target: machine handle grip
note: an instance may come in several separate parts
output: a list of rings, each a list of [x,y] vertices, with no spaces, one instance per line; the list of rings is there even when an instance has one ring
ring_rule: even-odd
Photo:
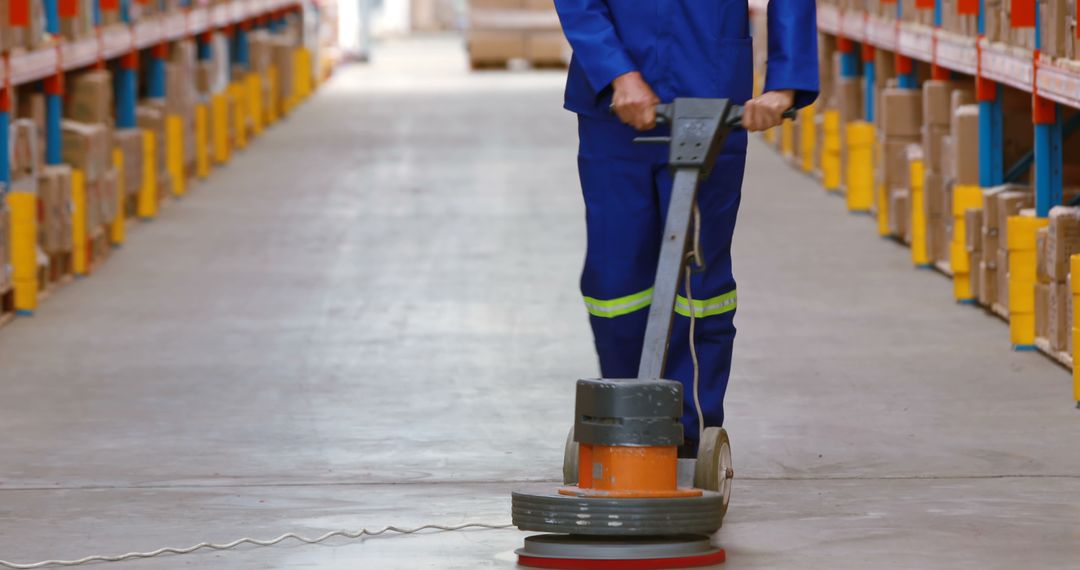
[[[733,128],[737,128],[741,126],[743,115],[744,107],[739,105],[733,105],[727,116],[726,126]],[[793,107],[785,111],[782,115],[783,119],[795,120],[797,118],[798,110]]]
[[[673,111],[673,104],[667,103],[663,103],[656,106],[656,123],[659,125],[667,124],[671,122]],[[741,124],[743,113],[743,107],[739,105],[732,105],[731,109],[729,110],[726,125],[731,128],[738,128]],[[781,114],[783,119],[795,120],[799,111],[793,107]]]

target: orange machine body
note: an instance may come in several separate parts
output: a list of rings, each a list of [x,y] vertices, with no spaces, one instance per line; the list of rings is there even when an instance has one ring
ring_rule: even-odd
[[[579,447],[578,476],[578,486],[560,488],[560,494],[585,497],[668,498],[702,496],[702,490],[679,488],[677,480],[678,463],[677,448],[673,446],[615,446],[593,445],[581,443]]]

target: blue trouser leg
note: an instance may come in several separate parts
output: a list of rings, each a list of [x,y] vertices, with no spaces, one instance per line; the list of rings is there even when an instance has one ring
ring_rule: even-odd
[[[632,378],[637,376],[650,297],[648,293],[654,281],[663,223],[672,186],[665,147],[633,145],[634,131],[620,124],[583,118],[579,122],[579,170],[586,207],[588,245],[581,286],[589,312],[602,374],[605,378]],[[723,400],[730,371],[734,335],[734,283],[731,270],[731,242],[739,203],[745,154],[722,154],[712,176],[702,184],[698,202],[702,215],[701,250],[707,266],[704,272],[692,275],[691,288],[696,307],[695,340],[700,368],[700,396],[707,426],[718,426],[723,424]],[[665,376],[682,382],[686,388],[683,421],[687,438],[697,439],[697,416],[693,401],[693,369],[690,354],[688,304],[683,290],[683,311],[675,320]]]

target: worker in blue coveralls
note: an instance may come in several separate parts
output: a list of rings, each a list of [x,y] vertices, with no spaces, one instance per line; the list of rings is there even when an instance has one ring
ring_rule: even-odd
[[[656,269],[664,218],[672,186],[666,146],[636,145],[631,140],[641,132],[656,129],[655,105],[679,97],[727,98],[746,107],[742,126],[753,132],[779,126],[783,111],[813,103],[819,89],[815,0],[771,0],[768,4],[768,66],[763,94],[752,99],[753,65],[747,0],[554,0],[564,32],[573,49],[565,96],[565,107],[579,116],[579,174],[585,200],[588,245],[581,286],[590,317],[603,378],[636,378]],[[680,457],[696,457],[698,434],[697,415],[691,395],[693,371],[688,338],[690,310],[695,313],[695,342],[700,364],[699,394],[706,426],[723,426],[723,402],[730,373],[735,332],[736,286],[732,273],[731,246],[744,173],[747,133],[740,130],[730,135],[709,179],[700,186],[698,205],[702,220],[700,242],[705,269],[691,278],[693,308],[685,296],[678,297],[665,377],[681,381],[685,388],[683,421],[686,443],[680,450]]]

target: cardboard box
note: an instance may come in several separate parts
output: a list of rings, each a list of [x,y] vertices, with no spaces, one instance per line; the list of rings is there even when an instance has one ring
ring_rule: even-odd
[[[40,242],[45,252],[50,254],[71,251],[72,243],[71,166],[63,164],[61,165],[49,165],[43,168],[38,179],[38,190],[41,203],[41,225]]]
[[[1036,271],[1037,281],[1041,283],[1049,283],[1051,279],[1047,271],[1047,254],[1048,228],[1043,228],[1037,229],[1036,236]]]
[[[910,168],[908,160],[908,148],[914,144],[918,144],[918,140],[910,137],[892,137],[878,142],[880,151],[879,156],[881,162],[875,170],[875,175],[878,179],[878,185],[887,188],[908,188],[910,180]]]
[[[31,121],[18,121],[12,125],[13,137],[10,152],[10,173],[13,181],[33,174],[44,166],[40,139],[36,125]]]
[[[953,118],[953,123],[951,134],[953,140],[954,166],[955,170],[954,175],[955,183],[961,185],[979,185],[979,107],[975,105],[965,105],[958,108]]]
[[[113,116],[113,83],[112,74],[106,70],[93,70],[74,75],[70,83],[66,109],[66,117],[84,123],[91,123],[110,124]]]
[[[921,129],[923,124],[922,107],[922,93],[914,89],[887,88],[883,91],[881,107],[882,113],[882,131],[886,137],[921,137]]]
[[[928,254],[933,262],[943,262],[949,260],[949,255],[948,250],[950,241],[948,237],[948,230],[944,216],[932,216],[927,218],[927,246]]]
[[[295,75],[293,67],[294,59],[294,46],[292,42],[286,38],[282,38],[274,37],[272,41],[272,53],[273,63],[277,70],[279,96],[281,101],[285,101],[291,99],[293,92],[293,79]]]
[[[996,224],[998,239],[998,248],[1005,248],[1007,244],[1007,217],[1019,215],[1021,211],[1034,206],[1034,195],[1030,192],[1008,191],[1004,191],[996,194]]]
[[[954,151],[954,144],[953,139],[950,132],[950,134],[941,138],[941,172],[948,183],[952,183],[955,179],[956,167],[956,157]]]
[[[115,169],[110,168],[105,172],[97,183],[98,197],[98,216],[99,224],[110,224],[115,218],[119,211],[119,200],[117,184],[117,180],[118,174]]]
[[[89,124],[66,119],[61,122],[62,134],[62,158],[64,162],[82,170],[88,182],[93,182],[98,180],[111,163],[111,144],[109,128],[102,124]]]
[[[123,164],[124,170],[122,179],[125,194],[132,195],[139,193],[142,183],[143,157],[143,134],[140,128],[120,129],[114,131],[113,140],[114,148],[120,150],[123,155]]]
[[[962,87],[958,84],[956,88],[951,92],[950,97],[951,109],[950,116],[954,116],[960,107],[977,104],[973,88],[967,87]],[[955,128],[951,124],[950,129]]]
[[[195,82],[198,93],[204,96],[208,96],[213,93],[213,88],[215,73],[214,65],[212,61],[200,61],[196,66],[195,75],[196,77]]]
[[[997,271],[996,267],[997,263],[996,256],[991,256],[992,260],[989,261],[984,251],[983,261],[979,264],[979,278],[980,286],[977,291],[979,302],[981,306],[990,307],[998,298],[997,286],[998,280]]]
[[[982,263],[982,256],[981,252],[965,252],[968,256],[969,268],[970,268],[969,275],[970,285],[973,297],[978,298],[978,293],[982,287],[981,276],[979,269]]]
[[[1067,339],[1067,317],[1066,313],[1067,299],[1071,294],[1064,282],[1049,284],[1048,319],[1049,327],[1047,333],[1047,337],[1050,342],[1051,348],[1057,351],[1062,351],[1066,349]]]
[[[909,190],[906,188],[893,188],[889,193],[889,227],[891,235],[901,238],[905,238],[908,234],[908,212]]]
[[[927,218],[947,215],[951,213],[950,209],[945,201],[945,181],[940,173],[932,171],[926,171],[924,178],[924,211]]]
[[[923,103],[924,125],[930,127],[934,127],[949,130],[952,120],[952,92],[958,88],[958,84],[952,81],[940,80],[929,80],[923,84]]]
[[[982,240],[983,210],[979,209],[969,209],[965,211],[965,248],[969,253],[973,253],[982,251]],[[973,263],[970,267],[977,267]]]
[[[527,33],[525,45],[525,57],[534,64],[565,65],[569,63],[571,52],[570,45],[561,31],[535,31]]]
[[[151,131],[155,134],[156,164],[158,169],[162,171],[166,169],[165,154],[165,117],[164,102],[159,100],[147,100],[137,106],[136,112],[138,128]],[[144,154],[143,161],[148,158]],[[228,125],[233,125],[231,120]]]
[[[195,87],[192,80],[191,68],[181,63],[171,62],[166,64],[166,88],[165,109],[167,114],[176,115],[188,120],[193,120],[195,100]]]
[[[1063,283],[1069,273],[1070,258],[1073,254],[1080,253],[1080,208],[1061,206],[1054,206],[1050,211],[1049,215],[1048,236],[1046,243],[1045,260],[1046,264],[1045,269],[1049,280],[1056,282]]]
[[[1069,11],[1069,2],[1065,0],[1041,0],[1039,4],[1042,16],[1041,23],[1043,27],[1043,44],[1041,48],[1042,53],[1055,57],[1065,57],[1067,53],[1067,44],[1073,39],[1069,36],[1071,15]]]
[[[513,59],[526,58],[526,35],[523,31],[511,30],[470,30],[468,38],[468,50],[470,62],[474,65],[494,64],[499,65]]]
[[[21,118],[25,118],[33,120],[37,127],[38,133],[45,133],[46,109],[46,103],[44,93],[31,93],[31,94],[18,97],[17,103],[18,107],[17,117]]]
[[[945,152],[945,138],[949,136],[949,126],[944,126],[924,125],[922,129],[922,141],[924,152],[924,165],[926,170],[938,173],[944,172]]]
[[[1001,308],[1004,316],[1008,316],[1009,302],[1008,269],[1008,251],[1005,249],[998,249],[996,266],[996,272],[997,280],[996,287],[998,295],[995,301]]]
[[[1037,338],[1050,339],[1050,289],[1050,285],[1043,283],[1037,283],[1035,286],[1035,333]]]
[[[854,121],[861,120],[865,117],[864,112],[864,103],[863,90],[865,82],[862,78],[854,77],[844,77],[839,79],[837,83],[838,107],[841,117],[841,128],[843,129],[846,124]]]

